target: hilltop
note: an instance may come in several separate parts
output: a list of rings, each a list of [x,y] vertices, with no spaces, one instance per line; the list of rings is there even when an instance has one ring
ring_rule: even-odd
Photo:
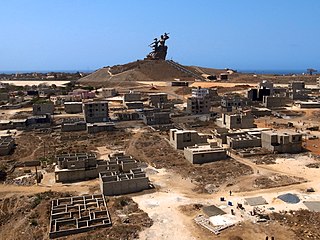
[[[121,65],[108,66],[101,68],[90,74],[78,80],[79,84],[104,87],[133,87],[141,85],[141,82],[170,82],[179,79],[182,81],[194,82],[197,78],[197,81],[202,81],[207,80],[206,77],[212,75],[218,76],[222,73],[227,73],[228,71],[224,69],[219,69],[194,66],[185,66],[171,60],[139,60]],[[269,80],[275,83],[287,83],[294,80],[299,80],[315,84],[317,75],[309,76],[310,75],[286,76],[267,74],[260,75],[244,73],[232,72],[229,76],[229,82],[242,83],[257,83],[263,80]]]
[[[116,65],[111,67],[107,66],[97,70],[91,74],[82,78],[78,80],[79,83],[84,84],[107,86],[134,86],[139,84],[138,81],[146,81],[155,82],[160,81],[169,82],[175,79],[179,79],[182,81],[191,81],[193,82],[196,78],[201,79],[202,72],[196,70],[199,67],[192,67],[184,66],[172,61],[158,60],[140,60],[121,65]]]

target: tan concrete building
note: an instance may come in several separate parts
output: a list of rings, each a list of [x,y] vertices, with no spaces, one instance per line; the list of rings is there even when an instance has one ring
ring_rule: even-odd
[[[10,154],[10,153],[14,148],[15,144],[15,140],[10,136],[2,136],[0,139],[0,156],[2,156]]]
[[[149,94],[149,104],[151,107],[162,108],[163,105],[168,102],[168,94],[166,93],[151,93],[153,94]]]
[[[101,191],[103,194],[108,196],[126,194],[141,191],[149,188],[149,179],[144,172],[140,169],[132,169],[127,173],[107,172],[103,172],[99,174],[100,186]]]
[[[137,101],[141,101],[141,93],[132,91],[128,92],[130,93],[125,93],[123,98],[123,102],[129,102],[133,101],[133,102]]]
[[[230,129],[244,129],[253,128],[257,126],[254,123],[254,117],[252,116],[250,111],[246,111],[248,112],[236,113],[223,113],[222,116],[221,123],[220,121],[221,126]]]
[[[274,131],[263,131],[261,134],[261,138],[262,148],[264,148],[272,152],[283,153],[297,153],[302,151],[302,134],[291,131],[283,131],[277,130],[279,131],[272,130]]]
[[[65,112],[69,114],[71,114],[82,113],[83,109],[82,111],[82,102],[65,102],[64,104]]]
[[[170,129],[170,133],[169,140],[171,145],[176,149],[184,149],[185,147],[192,146],[199,144],[207,143],[207,140],[209,136],[204,134],[199,134],[197,131],[193,130],[186,130]]]
[[[106,101],[91,101],[83,103],[83,111],[86,123],[106,122],[109,121],[108,102]]]
[[[115,128],[115,124],[112,122],[100,122],[96,123],[87,123],[87,130],[89,134],[100,133],[98,132],[113,131]]]
[[[249,148],[256,147],[261,147],[261,133],[256,134],[258,135],[247,133],[242,133],[234,135],[228,136],[227,137],[227,143],[230,148],[235,149]]]
[[[43,103],[37,103],[33,104],[33,115],[38,115],[51,114],[51,116],[54,112],[55,108],[53,103],[51,102],[45,102]]]
[[[215,144],[207,144],[203,145],[198,145],[187,147],[184,148],[184,155],[187,160],[193,164],[200,164],[212,162],[220,160],[223,160],[228,158],[226,151],[226,150],[220,147]]]

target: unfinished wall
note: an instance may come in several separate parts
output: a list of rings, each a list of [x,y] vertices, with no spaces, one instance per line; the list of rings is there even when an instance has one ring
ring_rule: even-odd
[[[114,195],[118,195],[131,193],[141,191],[149,188],[149,179],[141,169],[131,169],[129,173],[125,173],[107,172],[100,173],[99,176],[101,192],[105,195],[109,196]]]
[[[203,146],[199,145],[201,146],[197,146],[189,147],[184,148],[184,155],[187,160],[193,164],[200,164],[212,162],[220,160],[223,160],[227,158],[226,150],[220,147],[216,146],[205,145]]]
[[[193,130],[186,130],[170,129],[169,135],[170,133],[169,140],[171,145],[176,149],[184,149],[184,148],[189,146],[193,146],[196,144],[207,143],[207,138],[210,136],[206,135],[200,135],[197,131]]]
[[[302,134],[293,132],[289,132],[279,131],[281,132],[273,131],[267,131],[261,133],[261,139],[262,147],[272,152],[283,153],[298,153],[302,151]]]
[[[107,207],[107,203],[105,197],[101,194],[94,195],[78,196],[67,198],[62,198],[56,199],[51,202],[50,219],[50,224],[49,235],[50,239],[66,236],[73,234],[81,233],[96,229],[97,228],[108,227],[112,225],[111,219]]]

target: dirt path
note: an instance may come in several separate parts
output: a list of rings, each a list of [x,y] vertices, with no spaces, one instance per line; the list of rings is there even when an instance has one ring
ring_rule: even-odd
[[[39,150],[44,147],[44,141],[41,136],[35,135],[38,139],[37,141],[42,143],[39,143],[37,148],[33,150],[33,151],[30,155],[20,158],[20,161],[26,161],[35,159],[35,153]]]

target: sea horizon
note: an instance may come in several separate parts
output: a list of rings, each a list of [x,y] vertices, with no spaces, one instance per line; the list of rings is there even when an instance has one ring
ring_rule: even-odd
[[[251,69],[236,69],[238,73],[265,74],[285,75],[298,74],[306,74],[307,72],[305,68],[305,70],[301,69]],[[0,74],[13,74],[20,73],[18,74],[35,73],[43,73],[41,74],[50,73],[74,73],[79,72],[90,73],[95,71],[97,70],[7,70],[0,70]]]
[[[41,74],[50,73],[75,73],[80,72],[89,73],[94,71],[96,70],[7,70],[0,70],[0,74],[14,74],[18,73],[18,74],[35,73],[43,73]]]

